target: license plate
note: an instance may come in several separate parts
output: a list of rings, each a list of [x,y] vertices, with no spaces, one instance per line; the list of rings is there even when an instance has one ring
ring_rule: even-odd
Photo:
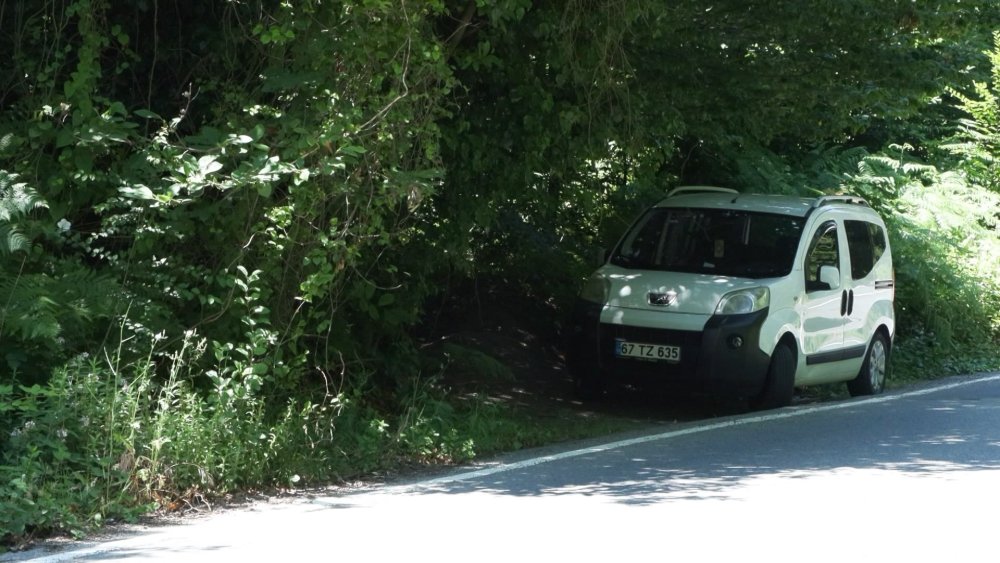
[[[675,363],[680,361],[681,357],[681,347],[675,346],[628,342],[623,340],[615,340],[615,355],[619,357],[626,357],[671,362]]]

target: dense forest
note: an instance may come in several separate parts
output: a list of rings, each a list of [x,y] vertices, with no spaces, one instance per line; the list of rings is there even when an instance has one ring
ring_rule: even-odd
[[[466,460],[477,452],[474,433],[489,432],[491,414],[482,406],[455,405],[432,381],[448,358],[427,342],[447,316],[498,298],[558,331],[598,247],[610,245],[638,211],[678,184],[719,184],[748,192],[863,195],[886,219],[897,268],[896,377],[913,378],[997,368],[1000,333],[1000,171],[1000,6],[993,0],[683,0],[656,2],[645,0],[0,0],[0,544],[54,531],[78,533],[95,524],[190,499],[257,487],[326,483],[405,460]]]

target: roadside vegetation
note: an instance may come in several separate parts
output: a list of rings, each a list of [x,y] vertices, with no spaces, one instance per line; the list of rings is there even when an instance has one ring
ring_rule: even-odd
[[[489,453],[623,429],[630,421],[545,417],[441,384],[456,371],[502,379],[510,368],[485,351],[449,341],[460,323],[499,311],[554,343],[597,247],[608,247],[638,211],[678,184],[721,184],[745,191],[810,195],[844,192],[862,194],[886,218],[897,270],[896,382],[1000,368],[1000,35],[1000,7],[992,0],[905,2],[811,0],[755,6],[733,1],[352,0],[188,2],[81,0],[0,1],[0,542],[13,547],[52,533],[81,535],[105,522],[196,505],[240,491],[324,485],[414,464],[455,463]]]

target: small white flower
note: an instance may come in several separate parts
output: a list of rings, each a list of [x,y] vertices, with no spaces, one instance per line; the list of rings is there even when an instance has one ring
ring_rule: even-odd
[[[89,426],[90,422],[90,421],[89,417],[85,416],[84,416],[80,418],[80,426],[85,427]]]
[[[62,232],[68,232],[72,225],[67,219],[64,218],[57,222],[57,228]]]
[[[56,433],[57,437],[62,440],[63,440],[67,437],[68,433],[67,429],[61,428],[56,431]]]

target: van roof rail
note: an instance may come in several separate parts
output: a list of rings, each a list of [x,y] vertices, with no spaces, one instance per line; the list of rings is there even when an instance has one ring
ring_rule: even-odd
[[[668,198],[678,195],[690,193],[721,193],[733,195],[739,195],[738,191],[730,188],[707,186],[681,186],[673,189],[667,194]]]
[[[866,207],[870,207],[869,203],[861,197],[848,195],[832,195],[828,196],[823,196],[816,199],[812,206],[812,210],[833,203],[841,203],[857,205]]]

